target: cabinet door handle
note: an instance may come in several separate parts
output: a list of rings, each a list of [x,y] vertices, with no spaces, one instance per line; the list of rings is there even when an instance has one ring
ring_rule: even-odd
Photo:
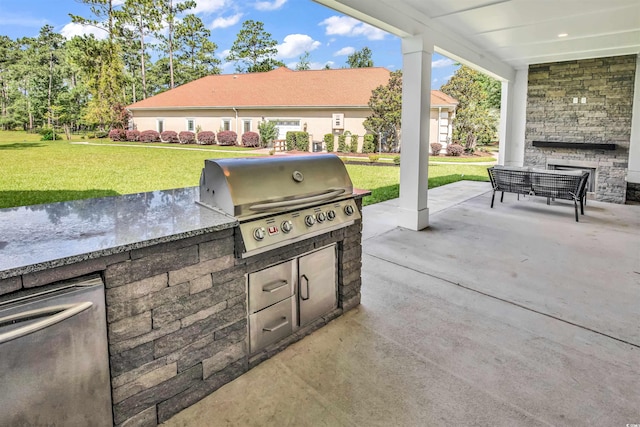
[[[264,326],[263,331],[269,332],[273,332],[285,326],[289,323],[288,319],[286,317],[282,317],[281,322],[273,326],[269,327],[265,327]]]
[[[288,285],[288,283],[286,280],[283,280],[279,281],[273,282],[264,286],[263,285],[262,291],[265,292],[272,293]]]
[[[0,334],[0,344],[25,336],[59,323],[88,309],[94,305],[89,301],[72,304],[60,305],[27,311],[2,318],[0,318],[0,326],[35,319],[41,318],[43,319],[11,331]]]
[[[309,294],[309,280],[306,275],[303,274],[301,277],[300,288],[300,298],[305,301],[309,299],[310,295]],[[304,279],[304,288],[306,288],[306,297],[303,293],[303,286],[302,282]]]

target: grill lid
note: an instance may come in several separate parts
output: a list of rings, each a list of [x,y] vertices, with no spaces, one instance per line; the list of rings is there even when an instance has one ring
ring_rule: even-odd
[[[344,164],[335,154],[321,154],[321,155],[216,159],[207,159],[200,179],[200,203],[210,207],[218,208],[241,221],[288,210],[299,209],[320,203],[352,198],[353,186]]]

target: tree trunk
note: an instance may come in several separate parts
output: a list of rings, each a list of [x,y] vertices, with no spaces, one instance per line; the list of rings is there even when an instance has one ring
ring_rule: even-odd
[[[147,95],[146,77],[145,58],[144,28],[143,25],[142,15],[140,15],[139,27],[140,37],[141,62],[141,69],[142,91],[143,99],[146,99]],[[134,80],[134,88],[135,86],[135,78]]]
[[[48,106],[47,113],[48,111],[47,117],[47,121],[48,127],[52,127],[52,109],[51,105],[52,91],[53,68],[53,52],[50,53],[49,70],[49,77],[47,106]]]
[[[169,64],[170,76],[170,88],[172,89],[175,87],[174,82],[173,56],[173,46],[172,42],[173,32],[173,22],[174,18],[173,13],[173,0],[170,0],[169,16],[168,23],[169,28],[168,35]]]
[[[475,150],[477,140],[477,136],[476,135],[472,133],[468,133],[467,136],[465,146],[465,150],[469,152],[474,152]]]

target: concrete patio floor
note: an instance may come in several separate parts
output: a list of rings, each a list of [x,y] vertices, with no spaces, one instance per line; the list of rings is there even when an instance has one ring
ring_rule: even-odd
[[[625,206],[589,201],[579,223],[574,222],[572,204],[558,201],[547,207],[545,199],[505,195],[505,201],[490,209],[489,183],[460,182],[429,191],[430,228],[417,232],[394,227],[396,200],[370,206],[364,209],[362,304],[169,420],[166,426],[440,426],[461,425],[512,426],[565,425],[622,426],[640,422],[640,206]]]

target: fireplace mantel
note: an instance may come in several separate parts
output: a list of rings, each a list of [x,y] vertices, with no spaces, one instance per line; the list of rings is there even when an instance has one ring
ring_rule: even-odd
[[[547,148],[568,148],[582,150],[616,150],[616,144],[612,143],[577,143],[573,142],[551,141],[532,141],[532,145],[536,147]]]

